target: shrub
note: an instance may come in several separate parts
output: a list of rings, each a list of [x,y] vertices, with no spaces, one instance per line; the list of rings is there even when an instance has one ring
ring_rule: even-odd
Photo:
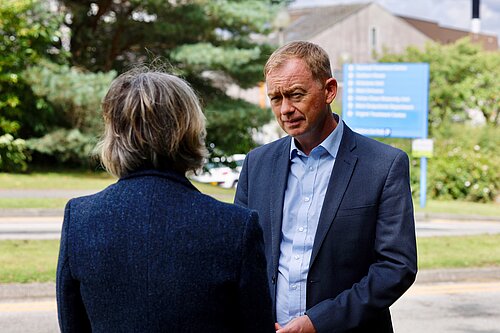
[[[21,139],[15,139],[11,134],[6,134],[0,137],[0,171],[7,172],[15,172],[26,171],[27,167],[27,162],[31,159],[27,151],[26,142]]]
[[[41,98],[46,99],[65,121],[65,127],[78,129],[84,133],[100,134],[102,130],[101,102],[106,93],[109,86],[116,75],[114,71],[103,73],[93,73],[84,71],[75,67],[71,67],[42,61],[40,65],[31,67],[23,72],[23,77],[30,85],[34,93]]]
[[[427,185],[427,194],[430,198],[446,200],[462,200],[476,202],[493,202],[499,193],[500,183],[500,174],[497,169],[500,164],[500,154],[498,144],[500,140],[500,131],[494,126],[475,127],[459,124],[454,124],[435,136],[434,143],[434,157],[428,160]],[[420,194],[420,158],[412,158],[412,187],[415,196]]]
[[[77,129],[59,129],[40,138],[27,140],[27,146],[31,151],[35,159],[47,159],[55,164],[71,167],[84,167],[88,168],[94,166],[98,163],[94,153],[94,148],[98,139],[94,136],[84,134]]]

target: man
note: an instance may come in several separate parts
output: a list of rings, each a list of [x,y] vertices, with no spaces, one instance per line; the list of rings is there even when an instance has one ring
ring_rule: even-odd
[[[331,112],[329,105],[337,94],[337,81],[332,77],[328,55],[318,46],[308,42],[291,42],[275,51],[266,64],[264,71],[268,93],[273,111],[279,124],[289,136],[255,149],[247,155],[238,184],[235,203],[257,210],[264,233],[270,287],[275,309],[277,332],[393,332],[389,308],[412,284],[417,273],[414,218],[410,187],[408,158],[404,152],[355,133],[336,115]]]

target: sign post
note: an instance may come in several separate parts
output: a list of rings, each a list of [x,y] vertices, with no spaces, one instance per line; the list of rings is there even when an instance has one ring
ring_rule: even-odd
[[[411,138],[427,139],[428,131],[428,103],[429,65],[425,63],[379,63],[377,64],[345,64],[343,68],[344,75],[343,96],[343,111],[342,116],[344,120],[354,131],[367,136],[380,137]],[[420,203],[421,207],[425,207],[426,189],[426,176],[427,156],[421,156],[421,180]]]

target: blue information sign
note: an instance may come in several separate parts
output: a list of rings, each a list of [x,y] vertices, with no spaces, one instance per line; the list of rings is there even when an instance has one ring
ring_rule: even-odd
[[[345,64],[343,68],[344,85],[343,89],[342,118],[354,131],[364,135],[376,137],[423,138],[427,138],[428,98],[429,72],[429,65],[425,63],[380,63],[376,64]]]

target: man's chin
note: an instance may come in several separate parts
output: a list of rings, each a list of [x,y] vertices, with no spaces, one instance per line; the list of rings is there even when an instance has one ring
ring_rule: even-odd
[[[293,137],[297,137],[303,134],[303,130],[299,127],[293,127],[291,128],[286,128],[284,129],[287,134]]]

